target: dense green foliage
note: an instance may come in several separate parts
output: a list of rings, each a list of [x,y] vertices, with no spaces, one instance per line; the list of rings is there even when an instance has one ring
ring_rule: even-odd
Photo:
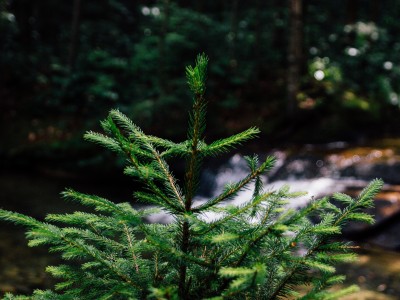
[[[181,126],[168,126],[172,120],[184,120],[186,111],[190,106],[184,80],[180,77],[180,71],[200,49],[210,55],[214,62],[210,69],[209,99],[215,136],[242,130],[253,119],[271,139],[282,140],[300,133],[303,141],[324,141],[334,138],[356,139],[360,132],[395,133],[399,110],[399,65],[397,37],[400,33],[398,2],[391,0],[348,1],[356,5],[334,1],[303,1],[303,31],[300,87],[297,96],[298,109],[294,120],[286,117],[286,80],[290,15],[288,1],[173,1],[169,0],[137,1],[118,0],[92,1],[2,0],[0,4],[0,107],[2,122],[21,122],[25,141],[26,131],[33,123],[30,143],[60,141],[46,145],[75,148],[82,146],[72,140],[81,136],[81,132],[93,127],[99,114],[105,114],[112,107],[117,107],[146,130],[172,138],[185,136]],[[45,134],[48,126],[55,127],[60,134]],[[79,22],[73,23],[75,14]],[[164,114],[166,108],[170,113]]]
[[[221,194],[204,202],[195,201],[202,163],[208,157],[221,154],[257,135],[260,131],[254,127],[228,138],[208,143],[204,139],[206,104],[204,96],[208,58],[201,54],[193,67],[186,68],[187,82],[194,97],[193,109],[190,115],[187,140],[179,143],[146,134],[119,110],[113,110],[101,124],[106,134],[87,132],[85,138],[122,155],[127,161],[124,173],[143,184],[144,189],[134,192],[135,200],[151,204],[153,208],[135,209],[128,203],[117,204],[100,197],[67,190],[63,194],[66,199],[94,208],[94,212],[77,212],[70,214],[49,214],[44,223],[19,213],[0,210],[0,218],[26,226],[30,246],[48,245],[52,252],[60,253],[64,260],[71,263],[48,267],[47,271],[60,280],[53,291],[35,291],[33,296],[14,296],[8,293],[4,299],[248,299],[278,299],[289,295],[297,299],[336,299],[357,289],[353,286],[334,292],[325,290],[334,284],[342,282],[345,277],[335,274],[335,264],[356,259],[349,244],[332,240],[349,221],[373,222],[373,218],[362,210],[373,205],[373,198],[382,186],[381,180],[375,180],[355,199],[343,194],[336,194],[332,197],[339,206],[332,203],[328,197],[311,201],[299,210],[287,209],[287,203],[303,193],[291,193],[288,186],[276,191],[264,190],[261,177],[273,167],[274,157],[268,157],[261,163],[256,156],[246,158],[250,173],[238,182],[227,185]],[[185,178],[179,182],[173,175],[167,162],[182,157],[186,162]],[[148,224],[144,219],[160,210],[172,216],[174,220],[169,224]],[[240,206],[229,205],[229,200],[245,188],[254,188],[253,196]],[[303,283],[311,286],[305,293],[295,292]],[[218,216],[213,220],[209,218],[210,214]]]

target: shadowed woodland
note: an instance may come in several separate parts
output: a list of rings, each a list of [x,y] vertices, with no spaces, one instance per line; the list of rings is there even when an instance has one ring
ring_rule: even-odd
[[[368,0],[322,1],[310,0],[196,1],[170,0],[148,1],[106,0],[96,1],[0,0],[0,190],[0,208],[15,210],[42,218],[48,212],[75,210],[72,205],[54,201],[65,186],[79,187],[82,191],[98,193],[123,201],[132,195],[132,182],[119,174],[124,160],[100,150],[81,138],[87,130],[100,130],[98,120],[105,118],[111,109],[117,109],[129,117],[147,133],[175,141],[186,139],[187,112],[192,106],[192,96],[187,87],[184,70],[200,52],[209,56],[206,97],[208,109],[205,142],[242,131],[252,126],[260,128],[259,138],[247,144],[242,153],[274,154],[278,159],[278,165],[268,179],[271,183],[288,182],[306,190],[315,186],[317,197],[338,191],[356,195],[372,178],[382,178],[386,184],[376,200],[374,214],[378,222],[374,226],[345,231],[345,237],[360,244],[361,261],[349,268],[348,280],[361,286],[366,292],[350,299],[397,299],[400,267],[398,235],[400,208],[400,26],[400,2],[393,0]],[[40,271],[52,259],[38,250],[27,255],[21,231],[16,236],[11,226],[0,224],[0,235],[5,241],[0,248],[0,266],[6,266],[0,276],[0,294],[6,292],[30,293],[34,289],[50,286],[53,282]],[[206,162],[200,192],[206,195],[216,193],[227,175],[240,174],[242,159],[236,156]],[[16,253],[36,261],[28,269],[18,265]],[[172,169],[178,177],[183,177],[184,166],[177,162]],[[392,266],[382,271],[382,264]],[[8,250],[17,246],[15,254]]]
[[[399,30],[399,3],[395,1],[326,1],[323,5],[318,1],[150,1],[79,1],[56,3],[52,1],[12,1],[2,0],[0,6],[1,11],[0,108],[2,145],[1,156],[19,161],[34,155],[38,159],[48,160],[53,154],[69,156],[85,147],[81,142],[82,133],[95,125],[99,116],[105,116],[110,108],[118,108],[151,133],[160,133],[169,138],[181,137],[185,133],[180,124],[184,123],[190,102],[182,71],[199,52],[206,52],[212,62],[209,72],[207,96],[210,111],[208,136],[220,136],[225,133],[232,133],[252,125],[260,126],[263,134],[260,143],[274,145],[297,143],[322,142],[339,139],[354,142],[373,137],[396,136],[399,118]]]

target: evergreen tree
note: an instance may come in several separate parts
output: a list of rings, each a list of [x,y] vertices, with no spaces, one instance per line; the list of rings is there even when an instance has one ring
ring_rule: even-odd
[[[362,210],[373,205],[373,198],[382,186],[382,181],[375,180],[355,199],[343,194],[335,194],[333,198],[340,206],[333,204],[328,197],[313,201],[298,210],[287,209],[288,201],[302,194],[290,192],[288,186],[276,191],[263,190],[261,176],[273,167],[274,157],[268,157],[260,163],[257,156],[246,157],[250,173],[238,182],[228,185],[221,194],[200,204],[195,201],[202,163],[205,158],[223,153],[257,135],[258,129],[252,128],[228,138],[208,143],[204,139],[206,104],[204,96],[208,58],[200,54],[194,67],[187,67],[186,72],[189,87],[194,96],[193,110],[190,117],[187,141],[177,143],[146,134],[118,110],[113,110],[101,124],[106,134],[87,132],[85,139],[99,144],[126,157],[127,163],[124,173],[142,183],[146,188],[133,194],[138,201],[152,204],[154,208],[134,209],[129,202],[117,204],[100,197],[67,190],[63,194],[66,199],[94,208],[94,212],[76,212],[69,214],[49,214],[43,222],[15,212],[0,210],[0,218],[26,227],[30,246],[48,245],[51,252],[58,252],[64,260],[74,262],[46,268],[48,272],[60,280],[53,290],[37,290],[29,297],[6,294],[5,299],[231,299],[279,299],[289,296],[298,299],[335,299],[357,289],[352,286],[337,292],[326,292],[329,286],[343,281],[344,277],[336,274],[334,264],[355,259],[349,244],[332,240],[348,221],[374,222],[372,217]],[[175,157],[186,159],[186,170],[182,185],[173,175],[167,161]],[[254,195],[240,206],[226,205],[226,201],[234,197],[240,191],[247,188],[254,183]],[[174,221],[169,224],[148,224],[144,219],[160,210],[172,215]],[[296,293],[296,286],[308,284],[312,287],[304,294]],[[206,213],[215,212],[219,217],[213,221],[207,220]]]

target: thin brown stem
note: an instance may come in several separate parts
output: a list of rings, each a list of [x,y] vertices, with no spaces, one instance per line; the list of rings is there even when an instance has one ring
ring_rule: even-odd
[[[177,204],[173,203],[169,198],[165,196],[152,180],[148,179],[144,176],[142,171],[140,170],[139,165],[137,161],[133,155],[131,153],[127,152],[126,154],[133,165],[140,174],[143,175],[141,178],[145,178],[145,183],[150,187],[153,192],[171,206],[178,210],[178,211],[182,211],[182,207],[177,206]]]
[[[161,158],[159,153],[154,149],[153,150],[153,154],[156,158],[165,175],[166,176],[167,176],[169,183],[176,197],[183,207],[184,206],[185,206],[181,193],[180,193],[173,177],[169,171],[168,170],[164,162]]]
[[[187,268],[186,263],[182,262],[179,269],[179,279],[180,277],[179,284],[179,289],[180,295],[182,299],[186,299],[187,295],[186,290],[186,278]],[[189,242],[189,238],[190,234],[189,229],[189,225],[187,221],[184,221],[182,225],[182,236],[181,247],[181,251],[186,254],[188,250]]]
[[[185,176],[185,212],[190,213],[192,212],[192,201],[194,196],[195,190],[197,172],[196,167],[198,163],[198,144],[200,140],[201,130],[201,111],[204,101],[202,94],[197,94],[193,107],[193,126],[191,138],[191,154],[189,159]],[[189,251],[191,231],[187,219],[182,222],[181,232],[182,236],[180,248],[185,255]],[[187,299],[188,295],[187,290],[187,281],[186,277],[187,273],[187,268],[186,263],[182,262],[179,269],[179,292],[182,299]]]

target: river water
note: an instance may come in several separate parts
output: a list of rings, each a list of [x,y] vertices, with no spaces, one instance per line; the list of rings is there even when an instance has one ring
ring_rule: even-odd
[[[371,212],[376,216],[377,224],[371,227],[354,225],[346,230],[346,236],[360,246],[360,258],[356,263],[340,266],[338,270],[347,274],[347,284],[357,283],[361,288],[361,292],[345,299],[400,299],[400,152],[395,141],[381,141],[380,143],[360,146],[350,146],[342,142],[323,145],[309,145],[284,150],[276,149],[260,155],[260,160],[271,154],[277,158],[276,165],[267,176],[263,177],[264,190],[275,190],[286,184],[290,185],[292,191],[308,191],[307,195],[293,201],[289,206],[300,207],[312,199],[343,191],[355,197],[372,178],[384,178],[385,186],[375,201],[376,207]],[[0,207],[28,214],[41,219],[46,213],[59,212],[70,212],[81,208],[61,200],[59,193],[67,186],[83,192],[94,193],[117,201],[128,201],[132,192],[129,186],[122,188],[105,180],[100,183],[95,180],[87,182],[78,176],[60,176],[51,170],[44,172],[6,172],[0,173]],[[5,292],[28,293],[37,288],[50,288],[54,282],[44,271],[46,265],[58,262],[58,258],[47,253],[45,249],[27,247],[22,229],[6,224],[0,223],[0,295]],[[227,183],[236,181],[246,176],[248,169],[242,155],[238,153],[222,161],[206,163],[202,178],[202,183],[196,202],[200,203],[222,191]],[[240,204],[251,196],[252,190],[244,190],[229,204]],[[150,221],[157,222],[169,222],[168,216],[160,214],[153,217]],[[209,215],[206,218],[213,219],[219,216]]]

